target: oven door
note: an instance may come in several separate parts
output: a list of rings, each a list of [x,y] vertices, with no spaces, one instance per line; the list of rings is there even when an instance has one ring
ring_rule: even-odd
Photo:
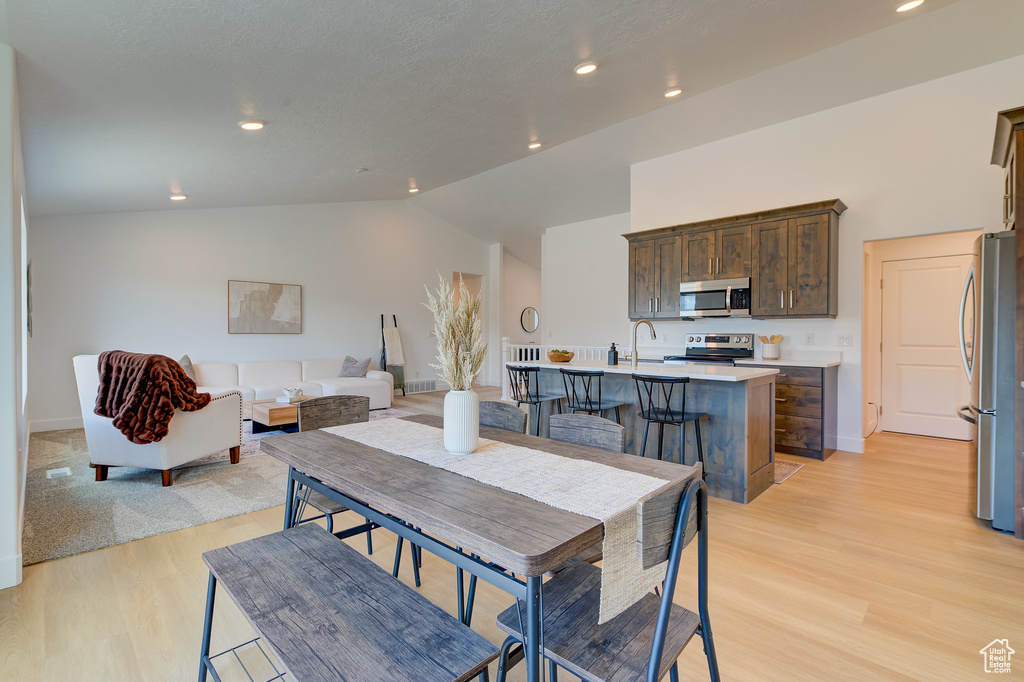
[[[680,316],[686,318],[709,317],[744,316],[749,315],[749,308],[742,310],[734,310],[732,306],[734,297],[734,291],[750,289],[750,278],[736,278],[719,280],[692,282],[684,282],[680,284]]]
[[[723,287],[717,282],[712,281],[708,282],[685,282],[680,284],[680,317],[706,317],[727,316],[731,315],[730,301],[731,297],[731,288],[727,286]]]

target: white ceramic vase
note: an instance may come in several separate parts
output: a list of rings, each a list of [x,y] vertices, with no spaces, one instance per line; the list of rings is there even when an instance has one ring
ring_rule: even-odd
[[[444,400],[443,423],[444,446],[447,451],[456,454],[467,454],[472,452],[476,449],[479,438],[479,398],[473,390],[451,390],[446,395]]]

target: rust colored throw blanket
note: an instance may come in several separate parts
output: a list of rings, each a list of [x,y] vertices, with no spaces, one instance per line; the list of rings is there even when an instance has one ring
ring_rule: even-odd
[[[170,420],[176,408],[185,411],[194,411],[204,407],[212,400],[209,393],[197,393],[195,382],[190,379],[178,363],[166,356],[131,353],[120,351],[106,351],[100,355],[98,363],[99,385],[94,414],[114,419],[112,424],[134,443],[143,444],[159,441],[168,434]]]

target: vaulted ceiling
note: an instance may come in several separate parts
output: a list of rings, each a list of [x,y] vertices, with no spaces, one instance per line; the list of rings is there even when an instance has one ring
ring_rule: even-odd
[[[516,230],[529,236],[517,248],[526,261],[536,261],[536,234],[566,213],[558,209],[604,152],[592,149],[593,159],[566,143],[667,108],[681,107],[698,95],[905,23],[924,22],[958,6],[1006,6],[1014,0],[929,0],[915,11],[897,15],[894,0],[711,0],[583,0],[500,2],[476,0],[403,1],[331,0],[6,0],[10,43],[16,50],[29,215],[167,210],[171,192],[188,194],[185,208],[408,199],[411,186],[421,191],[413,201],[485,239],[516,243]],[[537,197],[527,220],[502,221],[477,202],[503,183],[502,169],[519,161],[566,180],[564,196]],[[628,209],[628,160],[675,149],[635,141],[611,163],[627,180],[612,202],[594,201],[604,213]],[[251,117],[267,122],[262,132],[243,133],[237,122]],[[573,67],[591,59],[599,65],[595,73],[578,77]],[[472,197],[474,184],[494,175],[498,184]],[[673,86],[683,90],[674,100],[663,96]]]

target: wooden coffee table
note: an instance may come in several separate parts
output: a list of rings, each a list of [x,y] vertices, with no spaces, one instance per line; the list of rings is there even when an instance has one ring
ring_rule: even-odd
[[[297,408],[296,403],[306,399],[312,396],[301,396],[292,403],[280,403],[275,400],[268,400],[256,401],[252,403],[252,433],[261,433],[272,430],[297,430]]]

